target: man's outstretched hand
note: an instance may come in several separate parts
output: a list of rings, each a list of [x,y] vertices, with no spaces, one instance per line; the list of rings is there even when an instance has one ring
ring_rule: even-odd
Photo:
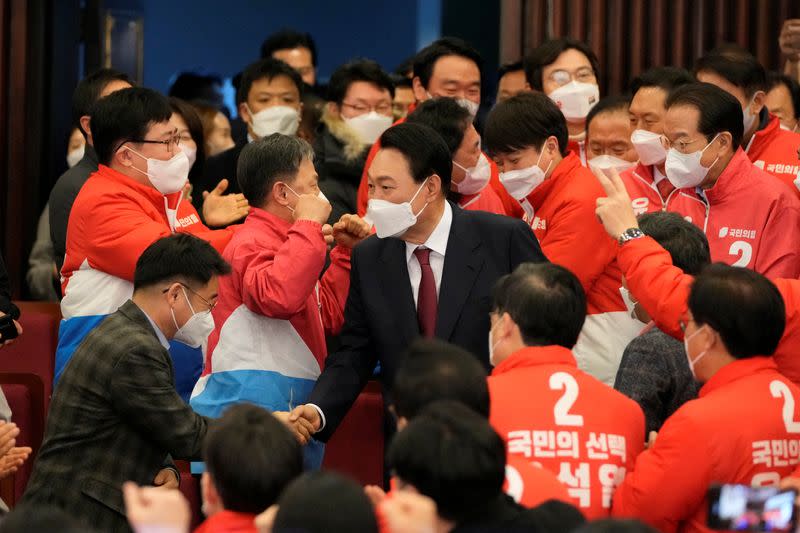
[[[333,237],[338,245],[348,248],[352,248],[370,235],[371,226],[359,216],[351,214],[344,214],[333,226]]]
[[[608,196],[596,198],[596,213],[607,232],[613,239],[617,240],[627,230],[631,228],[638,228],[638,221],[631,205],[631,201],[624,184],[618,172],[612,168],[610,177],[601,171],[595,174]]]
[[[242,219],[249,213],[249,205],[243,194],[222,194],[227,190],[229,183],[227,179],[222,179],[212,192],[203,191],[203,203],[202,205],[203,217],[209,227],[220,227],[229,225]]]
[[[273,413],[280,421],[284,423],[287,427],[295,436],[302,446],[306,444],[311,440],[313,435],[317,430],[320,425],[314,426],[312,422],[301,416],[295,416],[294,413],[305,406],[301,406],[290,412],[281,411]]]
[[[302,422],[308,425],[311,429],[312,434],[320,430],[322,422],[320,416],[319,411],[311,405],[306,404],[304,405],[300,405],[294,408],[289,414],[289,423],[298,423]]]

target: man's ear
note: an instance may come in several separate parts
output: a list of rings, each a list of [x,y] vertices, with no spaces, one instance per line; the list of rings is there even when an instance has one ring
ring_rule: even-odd
[[[443,183],[441,177],[437,174],[432,174],[428,179],[426,186],[427,191],[429,196],[431,200],[436,198],[440,194],[443,189]],[[445,193],[446,196],[446,190]]]
[[[766,103],[766,92],[759,90],[754,95],[752,99],[751,108],[751,113],[757,114],[761,112]]]
[[[339,105],[335,102],[329,102],[325,105],[327,105],[327,109],[329,114],[333,117],[340,117],[341,113],[341,109]]]
[[[289,205],[288,197],[289,193],[283,181],[276,181],[273,185],[270,191],[270,195],[272,199],[280,205]]]
[[[208,471],[204,471],[201,477],[201,488],[203,500],[207,506],[222,508],[221,499],[218,492]]]
[[[81,128],[87,135],[87,136],[91,136],[91,132],[90,125],[91,119],[89,115],[84,115],[80,117],[79,121]]]
[[[252,118],[246,102],[241,102],[238,106],[239,115],[246,124],[252,125]]]
[[[429,99],[427,90],[422,84],[419,76],[414,76],[412,80],[412,88],[415,98],[416,102],[422,102]]]

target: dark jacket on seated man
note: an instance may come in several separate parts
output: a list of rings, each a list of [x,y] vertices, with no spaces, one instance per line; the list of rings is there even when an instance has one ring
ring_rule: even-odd
[[[137,305],[128,301],[90,333],[75,352],[57,386],[50,409],[43,444],[38,455],[22,502],[36,504],[54,504],[100,532],[131,531],[125,516],[121,485],[129,480],[141,485],[152,485],[157,473],[172,465],[170,456],[180,459],[201,459],[201,444],[206,434],[208,420],[194,413],[175,391],[172,362],[163,335]]]

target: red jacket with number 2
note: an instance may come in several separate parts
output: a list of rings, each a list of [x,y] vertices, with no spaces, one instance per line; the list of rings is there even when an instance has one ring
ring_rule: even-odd
[[[561,346],[525,347],[498,364],[488,379],[491,402],[490,422],[506,443],[509,457],[527,460],[553,472],[566,487],[573,502],[589,520],[609,516],[613,492],[644,447],[644,416],[640,407],[632,400],[578,369],[572,351]]]

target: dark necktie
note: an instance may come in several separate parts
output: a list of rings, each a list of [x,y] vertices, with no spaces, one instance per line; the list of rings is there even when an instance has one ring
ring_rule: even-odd
[[[668,179],[664,178],[656,184],[656,188],[657,188],[663,200],[666,201],[666,200],[675,188]]]
[[[430,263],[430,249],[417,248],[414,253],[421,267],[421,278],[418,292],[417,307],[418,318],[421,334],[428,339],[434,336],[436,324],[438,300],[434,275]]]

